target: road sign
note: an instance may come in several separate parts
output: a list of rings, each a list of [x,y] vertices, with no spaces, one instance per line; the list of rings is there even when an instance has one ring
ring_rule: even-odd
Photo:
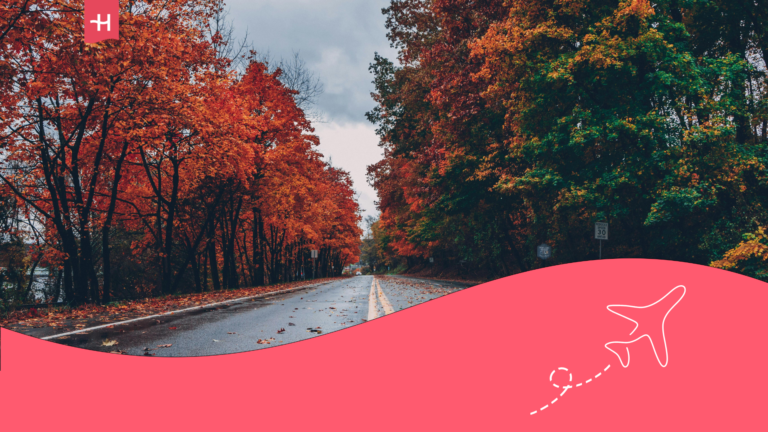
[[[550,258],[551,257],[552,249],[549,245],[545,244],[542,244],[537,247],[537,256],[541,259],[545,260]]]
[[[432,257],[430,257],[429,260],[430,263],[434,263],[434,258]]]
[[[311,258],[314,259],[318,258],[318,250],[311,250]]]
[[[605,222],[596,222],[595,225],[595,239],[602,240],[608,240],[608,236],[609,224]]]

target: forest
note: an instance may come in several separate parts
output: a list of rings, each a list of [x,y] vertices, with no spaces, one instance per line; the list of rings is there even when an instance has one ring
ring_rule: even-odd
[[[301,61],[271,62],[234,38],[220,0],[121,1],[120,39],[91,44],[83,43],[83,0],[9,0],[0,5],[0,284],[0,308],[37,301],[80,305],[282,283],[312,276],[323,277],[340,275],[344,266],[358,261],[361,230],[360,213],[349,174],[324,161],[308,112],[319,87]],[[47,280],[42,297],[31,295],[31,276],[46,268]],[[310,260],[310,250],[319,250],[318,260]]]
[[[600,244],[594,237],[594,223],[609,222],[610,238],[602,243],[602,258],[643,258],[673,260],[713,266],[768,281],[768,214],[766,61],[768,52],[768,7],[754,0],[395,0],[384,10],[390,43],[399,52],[395,60],[377,55],[370,67],[374,78],[376,107],[366,115],[376,126],[385,158],[368,169],[368,181],[377,189],[381,218],[371,223],[369,255],[385,265],[413,268],[430,264],[446,269],[467,268],[490,279],[551,265],[598,259]],[[544,242],[552,247],[552,257],[546,262],[536,257],[536,246]]]

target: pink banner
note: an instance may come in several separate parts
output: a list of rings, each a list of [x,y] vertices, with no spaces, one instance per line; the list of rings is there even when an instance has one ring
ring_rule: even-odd
[[[767,380],[765,311],[768,295],[767,284],[729,272],[690,264],[648,260],[606,260],[558,266],[525,273],[470,288],[354,327],[301,342],[259,351],[213,357],[187,358],[131,357],[76,349],[2,330],[2,369],[0,373],[2,424],[9,430],[57,430],[75,424],[78,430],[168,429],[173,430],[437,430],[444,431],[579,430],[757,430],[764,427]]]
[[[119,39],[119,17],[120,9],[119,0],[85,0],[85,43],[95,43],[109,39]]]

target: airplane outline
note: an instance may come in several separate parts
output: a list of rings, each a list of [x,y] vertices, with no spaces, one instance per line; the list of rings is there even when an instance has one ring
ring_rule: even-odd
[[[679,299],[668,309],[662,321],[661,328],[662,339],[666,356],[666,362],[662,363],[659,357],[652,337],[647,332],[631,341],[613,341],[605,344],[605,348],[617,355],[623,368],[627,368],[630,363],[630,353],[627,345],[625,347],[627,354],[627,362],[625,366],[621,356],[615,351],[608,346],[611,344],[620,344],[629,345],[645,337],[649,339],[656,358],[661,367],[666,367],[669,362],[669,354],[666,341],[665,328],[665,323],[668,315],[684,297],[687,291],[685,285],[678,285],[654,303],[644,306],[621,305],[615,304],[606,306],[608,310],[612,313],[635,323],[635,328],[628,334],[632,335],[639,327],[639,323],[634,320],[611,309],[611,307],[625,307],[635,309],[645,309],[653,306],[662,301],[679,288],[683,288],[683,292]]]

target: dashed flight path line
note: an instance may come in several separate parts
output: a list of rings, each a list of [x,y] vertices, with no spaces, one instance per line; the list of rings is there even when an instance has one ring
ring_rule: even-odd
[[[559,397],[554,399],[551,403],[546,405],[541,408],[530,413],[530,416],[542,411],[557,402],[559,398],[563,397],[566,392],[570,389],[574,387],[569,384],[562,386],[563,390]],[[599,377],[610,368],[610,364],[605,367],[603,371],[598,373],[592,378],[587,379],[584,383],[577,383],[575,387],[580,387],[584,384],[590,383],[594,379]],[[567,368],[560,367],[556,370],[567,371],[569,374],[569,383],[572,382],[572,373],[570,373]],[[553,370],[549,378],[551,383],[554,373],[557,371]],[[555,388],[561,388],[556,383],[552,383]]]

